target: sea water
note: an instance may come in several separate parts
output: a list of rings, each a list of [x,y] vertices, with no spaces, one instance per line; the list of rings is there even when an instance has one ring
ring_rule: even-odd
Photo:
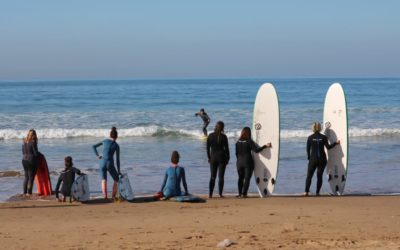
[[[100,180],[98,162],[91,146],[107,137],[112,126],[118,127],[121,155],[121,172],[129,174],[135,194],[152,194],[159,191],[165,170],[169,165],[171,151],[178,150],[181,155],[181,165],[186,168],[189,191],[193,193],[208,193],[209,174],[205,142],[202,138],[202,120],[193,114],[203,107],[212,119],[207,130],[212,131],[215,123],[220,120],[225,121],[225,131],[229,138],[231,158],[225,174],[225,192],[237,193],[237,176],[234,146],[243,126],[251,126],[254,100],[259,87],[266,81],[275,84],[280,103],[281,131],[280,163],[275,192],[288,194],[303,193],[307,169],[306,140],[311,133],[311,124],[315,121],[322,121],[325,93],[333,82],[341,82],[347,97],[349,125],[349,151],[348,174],[345,193],[387,193],[400,192],[400,78],[360,78],[265,79],[168,79],[109,81],[57,81],[35,82],[0,82],[0,172],[17,171],[23,173],[21,162],[21,141],[31,127],[36,129],[39,137],[39,150],[46,156],[54,185],[63,166],[63,158],[68,155],[72,156],[76,167],[89,174],[90,188],[94,195],[100,195]],[[0,201],[22,192],[22,176],[0,177]],[[322,192],[329,192],[329,186],[325,178]],[[253,179],[249,191],[257,192]],[[314,176],[311,191],[315,191],[316,180]]]

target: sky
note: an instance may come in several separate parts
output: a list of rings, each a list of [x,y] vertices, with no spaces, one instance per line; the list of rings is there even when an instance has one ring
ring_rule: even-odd
[[[229,78],[242,77],[400,77],[400,0],[375,1],[365,0],[346,0],[324,1],[318,0],[296,1],[282,0],[278,1],[258,0],[245,1],[231,0],[204,0],[200,1],[182,0],[145,0],[141,1],[129,0],[110,1],[106,0],[72,0],[66,1],[44,0],[27,1],[19,0],[0,0],[0,80],[31,80],[108,79],[225,77]]]

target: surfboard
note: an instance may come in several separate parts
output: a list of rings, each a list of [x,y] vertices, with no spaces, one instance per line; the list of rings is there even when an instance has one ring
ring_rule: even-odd
[[[43,196],[47,196],[52,194],[52,189],[50,177],[47,162],[44,155],[40,153],[39,155],[38,162],[37,172],[35,176],[35,183],[37,187],[37,191],[38,195]]]
[[[272,148],[265,149],[259,153],[253,153],[254,165],[254,175],[260,197],[265,197],[272,194],[275,186],[278,171],[280,144],[280,126],[279,103],[277,94],[274,87],[271,83],[264,83],[259,89],[255,101],[253,115],[252,138],[260,147],[268,143],[272,143]]]
[[[339,83],[334,83],[329,88],[326,95],[324,107],[324,133],[328,138],[330,144],[340,139],[340,144],[329,150],[326,150],[327,152],[328,161],[326,169],[331,190],[334,195],[339,195],[343,194],[347,177],[348,155],[348,125],[347,110],[345,94],[342,87]]]
[[[82,174],[76,179],[72,185],[71,190],[71,195],[73,199],[79,201],[84,202],[89,200],[90,198],[90,194],[88,177],[86,174]]]
[[[122,174],[124,175],[120,176],[118,183],[118,189],[120,197],[124,199],[125,200],[133,200],[134,198],[133,192],[130,183],[129,178],[127,174]]]

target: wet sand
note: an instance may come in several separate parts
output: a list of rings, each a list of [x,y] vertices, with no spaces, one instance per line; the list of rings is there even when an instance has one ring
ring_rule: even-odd
[[[0,203],[0,249],[216,249],[217,244],[227,238],[236,242],[227,249],[400,249],[400,196],[345,196],[343,197],[273,197],[264,199],[254,198],[243,199],[231,198],[215,198],[203,203],[182,203],[167,201],[129,203],[125,202],[106,203],[101,200],[95,200],[88,204],[72,203],[63,203],[45,200]]]

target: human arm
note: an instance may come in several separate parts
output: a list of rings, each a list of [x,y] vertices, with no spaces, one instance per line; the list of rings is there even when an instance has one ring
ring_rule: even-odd
[[[307,158],[309,161],[310,157],[311,143],[311,139],[309,137],[307,140],[307,150],[306,148],[307,154]]]
[[[74,173],[79,174],[77,175],[82,175],[82,172],[78,169],[74,167],[73,168]]]
[[[116,152],[116,158],[117,166],[118,174],[122,173],[120,171],[120,150],[119,145],[117,145]]]
[[[224,133],[224,141],[225,145],[224,146],[225,152],[227,159],[226,158],[226,163],[227,165],[230,159],[230,156],[229,145],[227,136]]]
[[[211,139],[210,135],[207,139],[207,143],[206,147],[208,160],[210,163],[211,154],[210,150],[211,144]]]
[[[101,157],[98,152],[97,149],[97,147],[101,146],[103,143],[104,142],[100,142],[92,146],[95,154],[100,160],[101,158]]]
[[[185,191],[185,195],[189,194],[186,180],[185,171],[183,167],[182,169],[182,183]]]
[[[59,200],[59,190],[62,180],[62,174],[61,174],[58,179],[55,190],[56,199]]]
[[[160,192],[162,192],[162,194],[165,187],[167,180],[168,176],[166,171],[165,173],[163,183],[162,183]]]
[[[39,156],[38,145],[36,142],[33,142],[32,147],[32,151],[35,159],[38,159]]]
[[[266,148],[271,147],[271,143],[269,143],[260,147],[252,140],[249,141],[251,149],[251,150],[255,152],[255,153],[259,153],[260,152]]]
[[[340,144],[340,140],[336,140],[338,141],[331,143],[333,144],[329,144],[328,140],[327,139],[326,137],[324,140],[324,145],[328,150],[334,147],[338,144]]]

